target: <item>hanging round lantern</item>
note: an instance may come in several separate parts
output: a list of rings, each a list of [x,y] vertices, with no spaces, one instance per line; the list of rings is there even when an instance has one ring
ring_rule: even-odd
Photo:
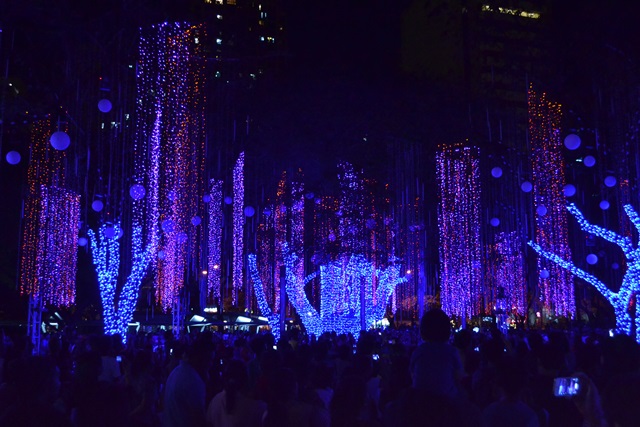
[[[314,193],[312,192],[308,192],[310,193],[306,193],[305,196],[306,199],[310,200],[314,198]]]
[[[187,241],[188,237],[186,233],[182,232],[181,232],[177,234],[176,239],[179,243],[184,243]]]
[[[548,278],[550,275],[549,271],[545,269],[542,269],[540,272],[540,277],[544,279]]]
[[[78,245],[82,247],[86,246],[88,243],[88,239],[85,237],[82,237],[78,238]]]
[[[588,264],[593,265],[597,263],[598,261],[598,257],[597,255],[592,253],[587,255],[586,260]]]
[[[255,209],[251,206],[246,206],[244,209],[244,215],[247,217],[253,217],[253,216],[255,213]]]
[[[610,205],[610,203],[606,200],[602,200],[599,205],[601,210],[605,210],[609,209]]]
[[[172,190],[168,192],[167,197],[170,201],[174,201],[176,200],[178,196],[176,192]]]
[[[499,178],[502,176],[503,172],[501,168],[499,167],[494,167],[491,171],[491,175],[495,178]]]
[[[204,195],[202,199],[204,203],[210,203],[211,201],[211,196],[207,194],[205,195]]]
[[[57,131],[52,134],[50,138],[50,143],[54,149],[62,151],[68,148],[70,144],[70,138],[65,132],[61,131]]]
[[[490,220],[490,222],[491,226],[496,227],[498,227],[500,224],[500,220],[496,217],[495,217]]]
[[[93,211],[94,210],[96,212],[100,212],[103,210],[104,206],[103,202],[99,200],[94,200],[91,206]]]
[[[146,192],[145,188],[143,185],[139,184],[135,184],[130,187],[130,188],[129,192],[131,197],[135,200],[140,200],[145,197]]]
[[[161,260],[164,260],[166,256],[166,254],[163,250],[159,250],[157,253],[157,258]]]
[[[265,216],[270,216],[272,212],[270,208],[266,207],[268,208],[265,208],[263,212]]]
[[[224,203],[228,205],[232,204],[233,200],[232,197],[228,196],[225,196],[224,199]]]
[[[604,180],[604,182],[605,186],[610,187],[610,188],[615,186],[617,182],[617,179],[613,176],[607,176]]]
[[[98,103],[98,108],[102,113],[106,113],[110,112],[112,108],[112,104],[110,100],[106,99],[101,99]]]
[[[545,205],[539,205],[536,209],[537,214],[540,216],[544,216],[546,215],[548,210],[547,209]]]
[[[588,155],[583,160],[584,165],[587,167],[592,167],[595,165],[596,161],[595,157]]]
[[[21,160],[21,156],[19,152],[15,151],[9,151],[6,155],[6,160],[9,164],[13,165],[17,165]]]
[[[614,262],[614,263],[611,264],[611,268],[615,270],[619,269],[619,264]]]
[[[564,193],[566,197],[570,197],[575,195],[576,193],[576,188],[574,185],[570,184],[566,184],[564,187]]]
[[[116,232],[115,228],[111,225],[106,227],[104,233],[106,237],[110,239],[115,237],[116,236]]]
[[[161,226],[164,232],[166,233],[170,233],[174,231],[175,225],[174,221],[170,219],[165,219],[161,224]]]
[[[201,221],[201,219],[200,217],[196,215],[191,220],[192,225],[196,226],[200,225]]]
[[[528,181],[524,181],[521,185],[521,190],[526,193],[527,193],[531,192],[533,187],[532,183]]]
[[[564,142],[565,147],[570,150],[575,150],[580,147],[581,143],[581,140],[579,136],[574,134],[570,134],[565,137]]]

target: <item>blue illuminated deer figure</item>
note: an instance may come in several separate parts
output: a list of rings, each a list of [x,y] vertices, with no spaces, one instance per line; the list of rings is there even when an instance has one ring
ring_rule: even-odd
[[[575,276],[582,279],[594,287],[614,308],[616,319],[616,332],[629,335],[633,334],[633,323],[640,325],[637,312],[631,302],[640,289],[640,247],[634,247],[631,237],[622,236],[612,231],[588,222],[580,210],[573,204],[568,204],[567,209],[575,217],[583,231],[602,238],[621,247],[626,259],[627,269],[621,285],[618,292],[614,292],[600,280],[593,275],[577,267],[570,262],[549,251],[543,249],[536,243],[530,240],[529,245],[540,255],[572,273]],[[623,206],[627,215],[640,234],[640,217],[630,204]],[[636,341],[640,342],[640,328],[636,327]]]

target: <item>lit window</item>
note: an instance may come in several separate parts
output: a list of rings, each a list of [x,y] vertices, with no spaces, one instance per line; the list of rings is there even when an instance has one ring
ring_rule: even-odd
[[[222,39],[218,38],[217,37],[216,42],[219,46],[220,45],[222,44]]]
[[[222,15],[218,14],[216,16],[218,20],[222,20],[223,19]]]
[[[197,44],[199,43],[199,38],[197,37],[194,38],[194,43]]]
[[[261,36],[260,39],[261,41],[265,41],[265,37],[263,36]]]
[[[236,0],[227,0],[227,4],[230,5],[236,5]]]
[[[216,5],[217,4],[221,4],[219,5],[223,4],[223,0],[215,0]]]
[[[220,71],[216,71],[215,76],[216,78],[220,78],[221,76],[221,75]]]
[[[523,17],[525,18],[536,19],[540,18],[540,13],[508,8],[500,7],[496,9],[492,8],[492,6],[488,5],[482,5],[482,12],[496,12],[504,14]]]

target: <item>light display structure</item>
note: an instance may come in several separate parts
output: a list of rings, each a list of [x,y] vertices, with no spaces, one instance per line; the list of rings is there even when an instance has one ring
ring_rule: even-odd
[[[165,22],[141,30],[137,71],[137,123],[135,147],[135,182],[146,186],[148,196],[134,207],[134,217],[138,219],[143,229],[143,240],[157,246],[156,274],[155,279],[156,299],[164,311],[172,310],[174,325],[179,330],[183,320],[181,292],[190,275],[198,275],[200,241],[204,239],[200,228],[190,222],[200,210],[200,195],[204,194],[204,167],[205,119],[204,108],[206,100],[204,92],[205,76],[205,57],[200,39],[206,36],[204,26],[178,22],[174,23]]]
[[[28,187],[23,216],[23,226],[20,253],[20,292],[29,296],[28,332],[32,342],[34,354],[40,351],[41,316],[43,305],[70,306],[75,302],[75,280],[77,265],[77,244],[80,214],[80,195],[65,189],[65,167],[66,151],[56,150],[50,147],[49,138],[56,131],[48,118],[33,123],[31,130],[30,160],[27,173]]]
[[[436,169],[439,186],[438,220],[440,241],[441,300],[443,310],[450,315],[457,316],[463,321],[482,312],[484,306],[481,258],[482,249],[480,235],[480,193],[479,152],[477,148],[460,144],[440,146],[436,156]]]
[[[601,238],[620,247],[627,261],[627,270],[619,289],[616,293],[595,276],[578,267],[569,260],[551,250],[546,250],[536,242],[530,241],[529,245],[542,257],[548,260],[569,273],[585,281],[594,287],[613,306],[616,317],[616,328],[619,333],[632,335],[635,321],[635,340],[640,343],[640,328],[636,327],[640,324],[639,312],[633,302],[640,291],[640,247],[634,246],[631,237],[619,235],[612,231],[588,222],[580,210],[573,204],[568,204],[567,209],[577,220],[582,230]],[[631,205],[624,205],[624,210],[638,233],[640,233],[640,217]]]
[[[528,94],[529,136],[533,181],[533,190],[535,225],[535,241],[545,250],[554,252],[570,263],[571,255],[568,239],[567,212],[565,208],[566,202],[564,193],[565,179],[565,165],[562,153],[562,145],[560,134],[561,106],[548,100],[545,93],[539,95],[530,86]],[[575,316],[574,288],[572,274],[556,264],[548,262],[543,256],[538,261],[538,287],[540,291],[539,299],[547,313],[571,318]],[[549,274],[541,274],[545,269]]]

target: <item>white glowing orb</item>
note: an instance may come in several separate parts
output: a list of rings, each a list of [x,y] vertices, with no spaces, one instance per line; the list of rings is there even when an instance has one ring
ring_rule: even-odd
[[[211,201],[211,196],[209,195],[204,195],[202,199],[204,203],[210,203]]]
[[[196,215],[191,220],[192,225],[197,226],[201,224],[201,219],[200,217]]]
[[[545,205],[539,205],[536,210],[536,211],[539,216],[543,216],[546,215],[548,210],[547,209]]]
[[[52,134],[50,138],[50,143],[54,149],[59,150],[64,150],[68,148],[70,144],[70,137],[65,132],[61,131],[57,131]]]
[[[78,245],[82,247],[86,246],[88,243],[88,239],[85,237],[82,237],[78,238]]]
[[[619,264],[614,262],[613,264],[612,262],[611,268],[615,270],[619,269]]]
[[[112,108],[112,102],[107,99],[101,99],[98,103],[98,108],[100,112],[106,113],[110,112]]]
[[[232,204],[233,200],[232,197],[228,196],[225,196],[224,199],[224,203],[228,205]]]
[[[247,217],[252,217],[255,213],[255,209],[251,206],[246,206],[244,209],[244,215]]]
[[[174,191],[172,190],[167,193],[167,198],[171,201],[175,201],[178,197],[177,193]]]
[[[593,265],[597,263],[598,261],[598,256],[594,254],[588,254],[586,258],[587,263],[591,265]]]
[[[521,185],[521,190],[526,193],[527,193],[531,192],[533,187],[532,183],[528,181],[524,181]]]
[[[586,167],[592,167],[595,165],[596,161],[596,160],[593,156],[589,155],[583,159],[583,162]]]
[[[575,195],[576,193],[576,188],[574,185],[570,184],[566,184],[564,187],[564,193],[566,197],[571,197]]]
[[[549,271],[545,269],[544,269],[540,271],[540,277],[544,279],[548,278],[550,275]]]
[[[164,260],[166,256],[165,252],[163,250],[159,250],[157,254],[157,258],[161,260]]]
[[[502,176],[503,172],[501,168],[499,167],[494,167],[491,171],[491,175],[495,178],[499,178]]]
[[[182,232],[177,234],[176,239],[179,243],[184,243],[187,241],[188,237],[186,233]]]
[[[114,227],[112,226],[108,226],[107,228],[106,226],[104,233],[107,238],[114,238],[116,235],[116,231]]]
[[[21,155],[16,151],[9,151],[6,155],[6,160],[9,164],[13,165],[17,165],[21,160]]]
[[[146,192],[145,188],[143,185],[139,184],[135,184],[130,187],[130,188],[129,192],[131,197],[135,200],[140,200],[145,197]]]
[[[574,134],[570,134],[565,137],[564,142],[565,147],[570,150],[575,150],[580,147],[581,143],[581,140],[579,136]]]
[[[270,208],[265,208],[263,212],[265,216],[270,216],[272,212]]]
[[[604,180],[604,182],[605,186],[609,187],[613,187],[616,185],[617,181],[617,179],[613,176],[607,176]]]
[[[600,207],[600,209],[605,210],[609,209],[610,205],[610,203],[606,200],[602,200],[599,205]]]
[[[96,212],[100,212],[103,210],[104,206],[103,202],[99,200],[94,200],[91,205],[92,209]]]
[[[497,218],[495,217],[490,220],[490,224],[494,227],[495,227],[499,226],[500,222],[501,221]]]

